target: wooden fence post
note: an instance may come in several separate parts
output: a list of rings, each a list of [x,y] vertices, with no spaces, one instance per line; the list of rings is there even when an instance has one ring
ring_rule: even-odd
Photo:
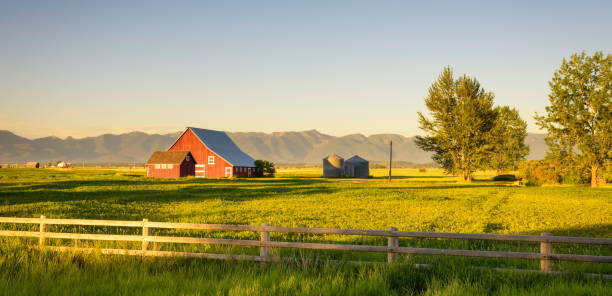
[[[260,256],[264,261],[268,261],[269,259],[270,253],[269,255],[270,248],[265,246],[261,246],[260,249]],[[261,231],[263,232],[260,232],[260,241],[263,242],[269,242],[270,240],[270,232],[265,231]],[[262,223],[261,226],[270,226],[270,225],[266,223]]]
[[[398,237],[397,237],[392,236],[388,237],[388,247],[391,248],[395,248],[399,246],[399,242]],[[397,260],[398,256],[398,254],[390,251],[388,253],[387,259],[388,263],[392,263]],[[389,230],[390,231],[397,231],[398,229],[394,227],[390,227]]]
[[[541,242],[540,247],[540,253],[543,254],[551,254],[553,251],[552,247],[552,243],[548,242]],[[541,262],[541,271],[546,272],[551,272],[552,270],[552,260],[548,259],[541,259],[540,264]],[[540,234],[542,235],[540,236],[550,236],[553,234],[548,232],[544,232]]]
[[[143,238],[142,243],[142,251],[147,251],[148,245],[148,241],[146,241],[146,239],[150,234],[150,230],[148,226],[147,227],[147,222],[149,222],[149,219],[144,218],[143,221],[142,234]]]
[[[44,247],[45,243],[45,239],[44,234],[46,231],[47,226],[45,222],[45,220],[47,217],[43,215],[41,215],[40,218],[41,219],[40,224],[39,230],[40,234],[39,241],[39,247]]]

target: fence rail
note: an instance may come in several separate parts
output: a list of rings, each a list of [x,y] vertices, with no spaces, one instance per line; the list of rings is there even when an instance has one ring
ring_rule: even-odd
[[[236,259],[260,261],[276,261],[280,259],[270,257],[270,248],[287,248],[388,253],[387,260],[390,263],[398,260],[398,254],[411,254],[521,259],[541,260],[541,271],[552,273],[552,260],[589,262],[612,263],[612,256],[564,254],[553,253],[553,243],[562,243],[600,245],[612,245],[612,238],[594,238],[555,236],[549,233],[543,233],[539,236],[535,235],[515,235],[400,231],[392,227],[388,230],[370,230],[271,226],[265,223],[260,226],[240,225],[153,222],[146,219],[142,221],[94,220],[80,219],[52,219],[43,216],[36,218],[0,217],[0,223],[27,224],[39,224],[39,231],[0,230],[0,236],[25,237],[39,238],[39,246],[55,250],[76,249],[73,247],[47,246],[45,239],[101,240],[108,241],[127,241],[142,242],[142,250],[116,249],[102,249],[102,253],[151,256],[179,256],[218,259]],[[466,250],[404,247],[399,246],[399,238],[409,238],[407,237],[507,241],[515,241],[540,243],[540,253],[522,252]],[[357,245],[343,244],[270,241],[270,232],[286,233],[352,235],[388,237],[388,246]],[[246,246],[260,248],[260,256],[160,251],[149,250],[148,246],[150,242],[161,243],[175,243]],[[253,240],[165,236],[154,236],[150,233],[152,228],[161,229],[208,230],[223,231],[248,231],[260,233],[260,240]],[[138,228],[142,229],[142,235],[97,234],[52,232],[48,231],[49,225],[112,226]],[[91,250],[83,248],[75,248],[83,250]]]

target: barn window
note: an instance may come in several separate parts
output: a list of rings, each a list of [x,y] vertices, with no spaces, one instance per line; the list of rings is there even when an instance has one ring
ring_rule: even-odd
[[[173,169],[173,164],[168,164],[167,167],[169,169]]]
[[[208,156],[208,164],[210,165],[214,165],[215,163],[215,157],[213,156]]]
[[[190,161],[190,157],[188,154],[185,158],[185,161]]]
[[[161,169],[166,169],[167,167],[167,165],[165,164],[161,164]]]
[[[160,169],[160,164],[155,164],[155,169]]]
[[[226,167],[225,170],[225,177],[229,178],[232,177],[232,167]]]

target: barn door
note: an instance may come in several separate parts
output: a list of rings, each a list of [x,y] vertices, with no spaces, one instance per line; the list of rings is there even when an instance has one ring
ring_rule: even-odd
[[[205,178],[205,165],[203,164],[196,164],[195,167],[195,177],[198,178]]]

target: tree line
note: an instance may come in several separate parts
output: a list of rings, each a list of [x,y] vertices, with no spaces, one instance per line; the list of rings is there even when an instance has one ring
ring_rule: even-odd
[[[473,173],[479,169],[494,169],[499,175],[508,170],[516,170],[522,161],[522,167],[538,167],[523,161],[530,151],[525,143],[527,123],[519,116],[518,110],[507,106],[494,106],[494,93],[484,89],[477,79],[464,74],[457,77],[448,65],[429,88],[424,102],[429,112],[428,116],[418,111],[419,127],[425,135],[416,137],[416,145],[426,151],[433,152],[433,160],[449,173],[458,175],[463,182],[471,182]],[[546,140],[549,150],[542,164],[544,170],[554,167],[560,175],[571,173],[586,177],[594,187],[607,182],[604,173],[610,171],[612,156],[612,110],[610,106],[612,95],[612,56],[599,51],[590,57],[584,52],[571,55],[569,60],[563,59],[561,67],[555,71],[550,82],[549,104],[542,115],[535,114],[536,125],[547,132]]]

